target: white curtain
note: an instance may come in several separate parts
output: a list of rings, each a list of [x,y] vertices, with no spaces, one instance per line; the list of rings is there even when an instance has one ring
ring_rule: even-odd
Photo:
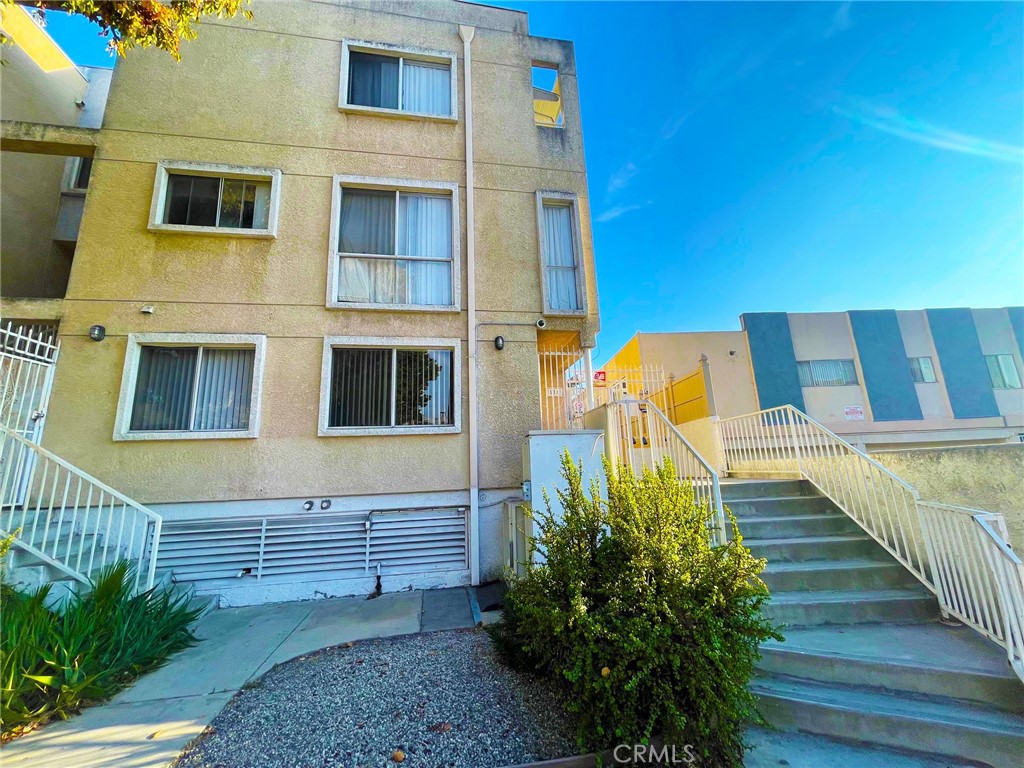
[[[402,83],[402,107],[404,111],[435,115],[451,115],[451,90],[450,67],[444,64],[411,61],[406,58],[403,62]]]
[[[394,255],[395,192],[345,188],[342,194],[339,253],[360,253],[384,255]]]
[[[406,268],[406,301],[412,304],[435,305],[452,305],[452,274],[452,199],[448,196],[442,196],[402,193],[400,199],[398,252],[402,255],[447,259],[447,261],[415,261],[401,262]]]
[[[249,428],[249,418],[255,350],[242,348],[204,348],[192,429],[199,431],[226,430],[243,430]]]
[[[576,263],[572,233],[573,227],[571,206],[566,205],[544,205],[545,265],[545,276],[549,305],[556,310],[579,310],[579,303],[577,284]]]
[[[269,225],[270,184],[257,184],[255,187],[255,196],[253,212],[253,227],[257,229],[267,229]]]

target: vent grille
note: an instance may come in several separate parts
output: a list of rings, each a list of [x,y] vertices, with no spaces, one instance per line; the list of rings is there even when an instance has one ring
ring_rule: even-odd
[[[467,568],[466,519],[465,508],[434,508],[428,509],[347,512],[301,516],[226,518],[182,521],[164,521],[157,568],[172,570],[176,581],[202,582],[243,577],[291,577],[316,574],[325,578],[355,577],[375,573],[379,564],[382,575]]]

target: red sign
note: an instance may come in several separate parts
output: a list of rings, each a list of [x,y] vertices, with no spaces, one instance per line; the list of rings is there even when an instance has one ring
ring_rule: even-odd
[[[606,383],[606,372],[602,370],[594,371],[594,382]]]

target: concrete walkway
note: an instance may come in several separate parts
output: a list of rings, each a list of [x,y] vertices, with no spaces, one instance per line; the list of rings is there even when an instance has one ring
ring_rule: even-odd
[[[0,755],[3,767],[51,768],[162,768],[173,762],[184,747],[201,732],[241,687],[279,663],[321,648],[358,640],[474,625],[468,590],[458,589],[386,594],[376,599],[350,598],[216,610],[201,619],[196,631],[201,643],[172,657],[170,664],[145,676],[108,703],[88,708],[67,722],[54,722],[5,746]]]

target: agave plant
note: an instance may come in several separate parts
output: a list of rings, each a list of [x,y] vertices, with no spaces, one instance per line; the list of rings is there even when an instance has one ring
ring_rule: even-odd
[[[0,594],[0,717],[4,741],[54,717],[66,719],[88,702],[107,699],[138,676],[163,665],[172,654],[195,643],[191,628],[202,610],[193,605],[191,593],[158,587],[138,594],[132,591],[136,576],[130,562],[120,561],[102,570],[88,591],[71,597],[63,606],[52,610],[46,605],[50,590],[48,585],[31,594],[22,594],[3,584]]]

